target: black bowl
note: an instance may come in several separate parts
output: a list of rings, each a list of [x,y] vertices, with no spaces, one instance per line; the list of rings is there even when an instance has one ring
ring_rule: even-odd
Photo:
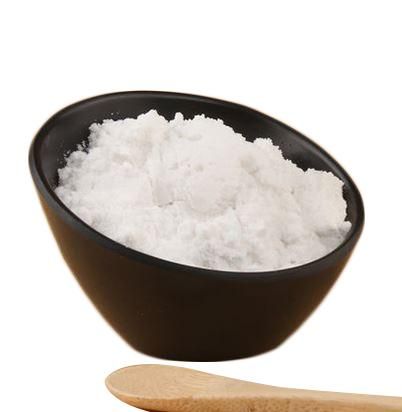
[[[275,348],[297,329],[322,300],[337,278],[347,261],[362,231],[364,216],[362,199],[354,183],[341,166],[320,147],[293,129],[266,115],[244,106],[207,97],[165,92],[142,91],[117,93],[94,97],[69,106],[51,117],[38,132],[30,148],[29,161],[31,172],[46,216],[64,258],[83,289],[101,313],[120,335],[137,350],[153,356],[169,359],[193,361],[213,361],[239,358],[258,354]],[[89,124],[108,118],[116,119],[136,116],[154,108],[169,120],[179,111],[187,117],[202,113],[214,118],[219,118],[252,141],[258,137],[270,137],[282,150],[285,156],[304,169],[311,168],[330,171],[344,181],[344,195],[348,203],[347,215],[353,226],[340,246],[324,257],[305,265],[277,271],[243,273],[202,269],[166,261],[128,248],[102,235],[87,225],[62,204],[54,192],[58,181],[57,170],[65,164],[64,155],[73,149],[87,137]]]

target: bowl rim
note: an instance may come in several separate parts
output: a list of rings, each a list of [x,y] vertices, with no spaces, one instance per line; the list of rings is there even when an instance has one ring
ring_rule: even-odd
[[[137,90],[133,91],[123,91],[103,94],[80,100],[64,107],[51,116],[41,127],[32,140],[29,151],[29,166],[33,181],[38,191],[46,201],[62,220],[91,240],[114,252],[129,258],[141,261],[146,264],[160,266],[169,270],[175,270],[222,277],[229,279],[272,279],[278,277],[295,276],[335,258],[344,254],[357,242],[364,225],[365,216],[363,200],[359,191],[353,180],[341,165],[319,145],[298,131],[284,123],[270,116],[252,108],[238,103],[201,95],[167,91]],[[112,98],[125,97],[129,95],[159,97],[208,102],[227,106],[247,111],[267,119],[290,132],[314,148],[323,157],[330,161],[343,175],[343,182],[347,181],[350,188],[350,194],[355,200],[357,212],[357,217],[343,241],[337,247],[327,254],[315,260],[299,265],[276,270],[260,271],[231,271],[198,267],[167,260],[130,248],[107,237],[90,226],[73,213],[59,198],[47,182],[41,167],[39,148],[48,131],[57,123],[59,118],[69,111],[94,102]]]

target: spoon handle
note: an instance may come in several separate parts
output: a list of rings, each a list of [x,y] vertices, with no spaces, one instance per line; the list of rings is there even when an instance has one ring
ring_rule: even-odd
[[[264,407],[259,411],[269,411],[272,404],[276,402],[284,404],[288,406],[282,411],[291,412],[386,412],[402,412],[402,398],[396,397],[340,393],[334,392],[327,392],[279,388],[271,389],[266,389],[272,393],[267,395],[265,400],[265,407],[261,404]],[[277,389],[277,395],[274,394]]]

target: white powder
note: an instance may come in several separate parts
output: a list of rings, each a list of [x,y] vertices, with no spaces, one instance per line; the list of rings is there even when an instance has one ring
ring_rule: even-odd
[[[59,186],[55,192],[71,210],[88,224],[106,236],[131,248],[165,259],[185,264],[207,268],[237,271],[266,271],[295,266],[320,258],[338,246],[351,226],[346,220],[346,203],[342,195],[343,182],[331,173],[309,169],[305,172],[290,161],[284,159],[280,150],[270,139],[258,139],[251,143],[222,122],[199,115],[186,121],[179,112],[172,121],[168,121],[153,110],[134,119],[110,120],[90,126],[89,144],[70,154],[65,167],[59,170]]]

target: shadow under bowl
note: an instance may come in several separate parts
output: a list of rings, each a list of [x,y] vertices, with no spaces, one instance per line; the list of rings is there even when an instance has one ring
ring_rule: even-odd
[[[108,94],[81,101],[58,112],[45,123],[34,138],[29,155],[30,170],[45,214],[63,256],[82,288],[108,322],[133,348],[152,356],[168,359],[192,361],[214,361],[240,358],[258,354],[275,348],[294,332],[318,305],[335,282],[347,261],[361,233],[364,220],[364,208],[358,189],[345,171],[333,158],[317,145],[290,127],[262,113],[241,105],[207,97],[167,92],[140,91]],[[63,205],[54,192],[58,182],[57,170],[64,166],[66,154],[87,138],[89,125],[107,118],[118,119],[137,116],[153,108],[168,119],[172,119],[176,112],[181,112],[187,118],[203,113],[207,116],[220,119],[251,141],[258,137],[270,137],[281,149],[286,157],[304,169],[311,168],[330,171],[344,182],[344,195],[347,202],[347,217],[352,227],[341,245],[325,257],[304,265],[278,271],[258,272],[234,272],[210,270],[169,262],[128,248],[102,235],[87,225]]]

